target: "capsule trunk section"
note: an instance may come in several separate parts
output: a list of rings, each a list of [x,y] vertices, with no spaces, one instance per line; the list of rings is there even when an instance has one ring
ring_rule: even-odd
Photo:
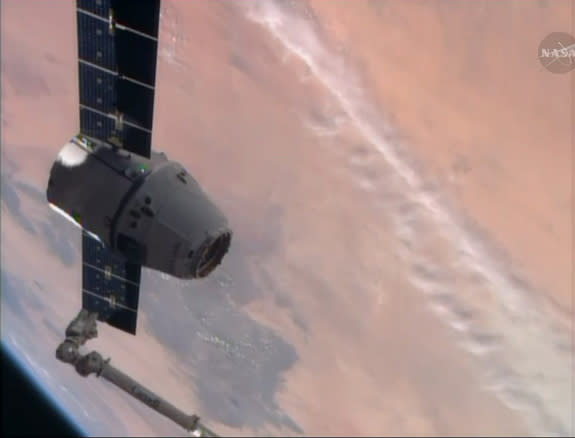
[[[178,163],[168,160],[164,154],[153,152],[150,159],[126,151],[103,142],[76,136],[64,146],[52,167],[47,192],[48,201],[66,214],[87,231],[97,235],[103,244],[135,263],[181,278],[194,278],[206,276],[218,265],[229,248],[232,234],[225,217],[194,178]]]

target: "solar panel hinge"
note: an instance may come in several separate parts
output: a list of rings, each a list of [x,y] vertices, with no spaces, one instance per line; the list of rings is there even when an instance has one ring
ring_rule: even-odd
[[[112,37],[115,33],[116,25],[116,23],[113,9],[109,9],[109,14],[108,18],[109,24],[109,32]]]
[[[124,116],[123,113],[122,113],[117,110],[116,110],[114,115],[115,129],[117,131],[122,131],[123,127],[123,121]]]

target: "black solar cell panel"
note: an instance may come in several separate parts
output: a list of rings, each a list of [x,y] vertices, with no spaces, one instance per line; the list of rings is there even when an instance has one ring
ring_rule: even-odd
[[[119,329],[132,334],[136,334],[137,316],[141,270],[141,266],[129,262],[122,257],[112,252],[87,234],[83,232],[83,281],[82,304],[83,308],[89,311],[98,313],[98,320],[103,321]]]
[[[94,66],[85,62],[80,62],[79,68],[80,90],[80,104],[84,107],[101,112],[113,120],[113,116],[117,110],[124,115],[123,120],[126,124],[133,125],[134,129],[139,129],[145,132],[152,130],[153,116],[154,88],[147,87],[126,79],[118,78],[117,74]]]
[[[151,135],[153,120],[154,97],[157,56],[160,0],[77,0],[80,103],[80,128],[82,134],[109,142],[113,136],[122,147],[132,152],[149,157],[151,149]],[[115,123],[115,118],[121,114],[122,123]]]
[[[86,61],[108,70],[115,71],[117,66],[115,46],[115,36],[110,33],[108,20],[95,16],[95,15],[78,10],[77,15],[78,37],[78,51],[79,59]]]
[[[112,0],[77,0],[77,8],[86,11],[90,12],[104,18],[108,18],[109,11],[112,6]],[[125,3],[133,5],[133,1],[128,1]]]
[[[156,69],[157,39],[142,36],[142,34],[136,33],[126,30],[120,29],[116,31],[115,48],[117,55],[117,67],[119,72],[123,75],[153,87],[155,83]]]
[[[154,37],[158,36],[160,9],[160,0],[137,0],[138,7],[134,8],[131,1],[119,0],[113,0],[112,6],[116,18],[119,24]]]
[[[114,119],[103,113],[86,108],[80,107],[80,123],[82,128],[81,130],[82,134],[95,138],[106,141],[113,135],[115,123]]]
[[[116,85],[117,79],[116,74],[106,70],[97,68],[84,62],[80,62],[79,67],[79,92],[80,104],[98,110],[107,114],[114,113],[116,109],[117,89]]]
[[[121,135],[115,128],[115,122],[114,118],[105,114],[87,107],[80,108],[80,122],[83,127],[82,132],[84,135],[98,139],[110,142],[111,137]],[[134,127],[131,125],[124,123],[121,133],[124,144],[129,144],[133,146],[125,149],[138,154],[145,156],[149,149],[147,145],[151,143],[151,132]]]
[[[119,24],[149,35],[157,37],[159,25],[159,20],[160,0],[77,0],[77,8],[103,18],[108,19],[110,10],[114,10],[114,17]]]
[[[154,89],[140,85],[129,80],[119,79],[116,84],[117,108],[120,112],[124,114],[124,121],[135,124],[150,131],[152,130],[153,122]]]

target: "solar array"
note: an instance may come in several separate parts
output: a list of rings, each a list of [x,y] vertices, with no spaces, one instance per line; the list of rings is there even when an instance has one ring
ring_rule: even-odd
[[[78,59],[79,63],[80,131],[82,135],[113,144],[133,153],[150,158],[152,133],[160,8],[160,0],[77,0]],[[99,320],[132,334],[136,334],[137,316],[141,271],[141,266],[127,261],[84,232],[83,237],[83,308],[91,312],[97,312]]]

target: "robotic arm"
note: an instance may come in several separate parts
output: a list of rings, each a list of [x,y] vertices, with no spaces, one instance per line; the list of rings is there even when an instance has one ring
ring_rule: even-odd
[[[65,332],[66,338],[58,347],[56,351],[56,357],[61,361],[74,366],[78,374],[84,377],[94,374],[107,380],[161,414],[169,418],[189,432],[191,436],[204,437],[217,437],[217,435],[202,425],[197,415],[188,415],[152,392],[121,371],[110,365],[110,359],[105,360],[100,353],[94,351],[84,355],[78,350],[89,340],[97,336],[97,314],[82,309],[75,319],[71,321]]]

